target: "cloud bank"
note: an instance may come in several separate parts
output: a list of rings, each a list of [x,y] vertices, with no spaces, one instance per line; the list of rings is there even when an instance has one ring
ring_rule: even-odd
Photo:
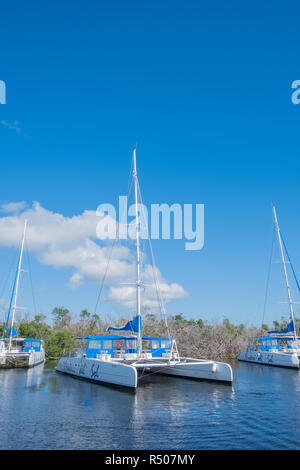
[[[0,208],[5,215],[0,218],[0,246],[7,247],[15,247],[19,246],[25,219],[29,220],[26,237],[26,248],[35,255],[40,263],[57,268],[71,268],[73,271],[68,283],[70,288],[76,288],[85,283],[100,283],[106,273],[105,283],[108,288],[107,300],[115,301],[128,308],[133,308],[135,304],[135,287],[129,283],[134,283],[136,270],[134,253],[128,247],[117,244],[111,252],[111,246],[97,239],[96,228],[99,221],[95,211],[87,210],[78,215],[67,217],[61,214],[52,212],[42,207],[38,202],[34,202],[31,207],[25,201],[4,203]],[[158,306],[157,292],[155,286],[152,265],[145,264],[143,274],[145,285],[143,292],[143,308],[152,309]],[[165,302],[184,297],[188,295],[182,286],[176,283],[170,283],[163,278],[159,270],[156,270],[156,276],[159,281],[161,294]],[[109,265],[107,263],[111,253]]]

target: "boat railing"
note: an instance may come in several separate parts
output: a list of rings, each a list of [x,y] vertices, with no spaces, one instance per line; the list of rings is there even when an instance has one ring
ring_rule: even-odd
[[[141,353],[141,357],[144,359],[152,359],[152,352],[150,350],[146,350]]]
[[[126,350],[114,350],[113,354],[113,358],[120,359],[124,357],[125,351]]]
[[[99,353],[101,354],[97,354],[96,357],[98,359],[106,361],[110,361],[112,359],[112,355],[111,354],[103,353]]]

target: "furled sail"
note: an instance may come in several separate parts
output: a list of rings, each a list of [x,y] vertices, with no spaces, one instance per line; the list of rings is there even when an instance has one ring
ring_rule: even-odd
[[[278,331],[279,330],[272,331],[268,331],[269,334],[284,334],[288,333],[293,332],[295,331],[295,327],[293,319],[287,326],[284,330]]]
[[[11,333],[11,337],[19,336],[18,335],[19,333],[13,328],[15,327],[12,327]]]
[[[107,330],[107,332],[112,331],[128,331],[135,332],[137,333],[141,331],[141,317],[142,316],[138,315],[132,320],[127,322],[125,326],[120,328],[112,327],[110,326]]]

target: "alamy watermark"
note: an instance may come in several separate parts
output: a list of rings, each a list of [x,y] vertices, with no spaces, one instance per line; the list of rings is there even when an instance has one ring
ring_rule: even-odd
[[[291,98],[292,103],[297,105],[298,104],[300,103],[300,80],[294,80],[291,85],[292,89],[294,89],[296,90],[292,93]]]
[[[185,247],[186,250],[201,250],[204,245],[204,204],[182,204],[174,203],[171,206],[165,203],[161,204],[151,204],[150,213],[145,205],[141,204],[137,204],[137,209],[134,203],[128,207],[128,200],[127,196],[119,196],[118,221],[117,218],[117,212],[115,208],[112,204],[102,204],[98,206],[96,214],[100,219],[97,225],[96,231],[98,239],[119,239],[124,240],[129,238],[134,240],[136,237],[137,228],[141,239],[174,239],[178,240],[182,239],[186,240]],[[136,209],[138,212],[139,226],[136,225]],[[129,216],[133,218],[129,223],[128,221]]]
[[[4,81],[0,80],[0,104],[6,104],[6,85]]]

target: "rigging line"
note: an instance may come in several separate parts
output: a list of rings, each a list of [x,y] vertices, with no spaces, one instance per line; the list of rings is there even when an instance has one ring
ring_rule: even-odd
[[[150,237],[147,225],[145,224],[148,242],[150,247],[150,252],[152,251],[151,255],[152,261],[152,268],[154,281],[157,294],[159,303],[160,303],[161,313],[163,313],[162,311],[163,309],[162,302],[160,302],[158,290],[158,283],[156,283],[156,279],[154,271],[154,265],[156,269],[156,267],[154,258],[154,254],[152,248],[151,242],[150,241]],[[142,209],[144,217],[145,219],[144,207],[142,199],[141,192],[139,184],[138,183],[138,188],[139,196],[141,201]]]
[[[158,301],[161,314],[161,316],[165,324],[168,334],[169,337],[171,337],[170,332],[170,330],[167,319],[167,315],[164,303],[159,285],[159,283],[157,273],[158,270],[155,261],[152,246],[150,241],[149,240],[149,245],[151,254],[152,262],[152,272],[154,281],[155,289]],[[175,339],[175,335],[173,335],[174,337]]]
[[[133,185],[133,181],[134,181],[132,176],[131,174],[131,179],[130,177],[128,182],[127,197],[127,201],[129,197],[129,195],[130,193]],[[132,166],[131,167],[132,169]]]
[[[29,252],[26,241],[25,242],[25,251],[27,258],[29,274],[30,283],[31,287],[32,296],[33,304],[35,315],[36,316],[38,315],[37,310],[36,300],[34,291],[32,275],[31,268],[31,263],[30,259]]]
[[[146,231],[149,245],[152,262],[153,267],[152,265],[153,270],[154,280],[156,287],[161,310],[161,312],[163,316],[169,337],[171,337],[170,332],[169,325],[168,325],[166,312],[164,304],[160,290],[157,275],[157,270],[153,251],[149,233],[148,227],[146,224]],[[143,201],[139,184],[139,181],[137,181],[138,185],[138,191],[141,202],[142,212],[143,210],[144,218],[145,218]]]
[[[6,337],[7,332],[9,323],[10,316],[13,299],[14,294],[15,290],[16,283],[17,277],[17,271],[14,278],[12,293],[11,294],[9,306],[7,314],[7,317],[5,327],[3,334],[3,339],[7,338]]]
[[[94,311],[94,315],[95,315],[100,301],[106,278],[110,261],[111,259],[112,253],[118,239],[118,236],[116,236],[111,247],[105,271],[100,286],[100,288],[95,307]],[[128,180],[127,199],[128,201],[129,194],[131,190],[133,181],[132,172],[133,165],[133,161],[132,159],[130,172]],[[123,213],[122,216],[124,215]]]
[[[133,181],[133,159],[132,157],[131,164],[128,180],[127,193],[127,197],[128,197]]]
[[[11,311],[13,303],[13,299],[15,294],[16,285],[18,276],[18,267],[17,267],[16,272],[14,277],[12,290],[10,298],[6,321],[5,328],[3,334],[3,339],[7,338],[6,337],[7,332],[10,318]],[[19,252],[20,250],[19,260],[20,260],[22,245],[22,240],[19,244],[18,249]],[[19,262],[18,261],[17,265],[18,266]]]
[[[2,289],[0,294],[0,298],[2,298],[4,294],[8,280],[12,271],[12,269],[15,263],[19,249],[20,249],[20,245],[19,245],[16,250],[11,263],[7,276],[3,284]]]
[[[298,289],[300,293],[300,287],[294,268],[292,262],[288,253],[286,245],[284,241],[284,239],[282,235],[281,230],[280,232],[281,238],[283,243],[286,254],[292,270],[294,278],[298,288]]]
[[[113,249],[116,243],[117,238],[116,237],[111,247],[107,263],[106,267],[102,280],[100,287],[99,293],[97,299],[94,311],[94,315],[95,315],[98,307],[104,286],[105,281],[107,274],[110,261]]]
[[[141,253],[141,274],[143,271],[143,267],[146,266],[145,262],[146,264],[145,248],[145,240],[142,240]]]
[[[268,296],[270,279],[272,262],[274,247],[275,238],[276,232],[275,225],[273,228],[272,244],[271,248],[271,252],[269,262],[267,278],[265,294],[264,303],[263,313],[262,320],[262,326],[263,324],[266,311],[267,300]],[[261,326],[261,334],[262,336],[263,329]]]

